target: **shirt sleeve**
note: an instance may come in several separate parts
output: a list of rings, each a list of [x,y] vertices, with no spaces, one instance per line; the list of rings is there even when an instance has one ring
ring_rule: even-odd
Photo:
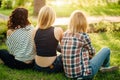
[[[89,55],[93,56],[94,54],[95,56],[95,50],[91,43],[91,41],[89,35],[86,34],[84,35],[85,39],[85,43],[84,47],[88,49]]]

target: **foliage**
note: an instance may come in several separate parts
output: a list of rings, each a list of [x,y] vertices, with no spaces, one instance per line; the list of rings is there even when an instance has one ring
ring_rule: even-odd
[[[120,31],[120,23],[116,23],[118,24],[113,24],[114,26],[114,31]]]
[[[103,32],[117,32],[115,31],[119,32],[120,30],[120,23],[119,22],[117,23],[112,22],[104,20],[101,20],[101,21],[97,23],[91,24],[89,26],[88,32],[94,32],[92,33],[96,32],[94,33]]]
[[[88,15],[97,16],[101,15],[102,16],[119,16],[120,14],[119,15],[120,11],[120,5],[112,4],[111,5],[107,5],[95,6],[90,6],[81,8],[81,10],[85,10],[83,11],[87,12]]]
[[[13,7],[14,8],[21,6],[27,8],[31,7],[33,4],[33,0],[14,0]]]
[[[88,33],[93,33],[106,32],[120,32],[120,23],[119,22],[117,23],[104,20],[99,21],[101,22],[89,24],[88,31]],[[66,31],[67,27],[67,25],[58,25],[64,30],[62,31]]]
[[[17,1],[14,0],[13,7],[24,6],[25,4],[25,0],[15,0]]]
[[[7,28],[6,23],[6,21],[0,20],[0,44],[5,40]]]
[[[2,0],[2,5],[0,6],[4,9],[11,9],[12,7],[12,0]]]
[[[77,9],[80,10],[84,11],[85,12],[89,15],[96,16],[119,16],[120,14],[119,15],[120,11],[120,5],[116,3],[109,2],[109,4],[107,4],[106,0],[72,0],[74,1],[70,0],[64,0],[64,2],[64,4],[59,4],[58,2],[54,4],[52,4],[55,0],[48,0],[46,2],[47,5],[49,5],[55,9],[57,16],[58,17],[69,17],[72,12]],[[31,15],[33,12],[34,7],[33,4],[33,0],[9,0],[12,1],[12,8],[13,8],[12,10],[17,7],[22,6],[28,9]],[[4,9],[0,9],[0,13],[2,13],[8,15],[9,15],[10,12],[7,12],[11,10],[6,11],[8,10],[5,11]],[[5,1],[7,0],[3,0],[1,1]],[[60,0],[56,0],[57,1],[60,1]],[[61,1],[62,2],[63,0],[61,0]],[[9,5],[11,5],[10,3]]]
[[[6,21],[2,20],[0,20],[0,34],[4,33],[5,31],[6,33],[7,27],[6,25],[7,25]]]
[[[29,7],[32,5],[33,5],[33,0],[2,0],[2,6],[0,6],[4,9],[13,9],[17,7],[21,7],[20,6],[28,8]]]
[[[87,13],[88,15],[97,16],[101,15],[104,16],[108,15],[113,16],[115,15],[116,16],[118,15],[119,17],[120,13],[119,15],[120,11],[120,5],[116,3],[111,2],[110,1],[108,5],[106,1],[107,0],[72,0],[74,1],[70,0],[64,0],[64,3],[58,4],[60,3],[56,1],[55,5],[54,3],[53,5],[51,0],[49,3],[46,3],[51,6],[55,9],[56,12],[58,17],[69,17],[70,15],[73,11],[79,9],[77,10],[81,10]]]
[[[3,15],[9,16],[14,9],[4,9],[0,8],[0,14],[5,14]],[[30,17],[31,15],[32,17],[33,11],[32,12],[33,8],[31,7],[26,8],[28,7],[25,8],[28,9]]]

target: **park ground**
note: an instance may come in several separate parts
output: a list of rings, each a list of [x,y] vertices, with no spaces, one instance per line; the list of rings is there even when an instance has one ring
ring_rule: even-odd
[[[49,74],[36,72],[32,70],[18,70],[14,69],[14,70],[7,67],[3,65],[3,62],[2,64],[0,60],[0,80],[72,80],[67,78],[66,78],[64,74],[64,73],[53,74]],[[111,50],[111,65],[116,65],[120,66],[120,58],[119,60],[120,52],[120,32],[108,32],[104,33],[92,33],[90,34],[91,40],[92,41],[94,46],[96,49],[97,52],[100,48],[108,46]],[[89,24],[94,23],[96,23],[102,20],[104,20],[110,22],[114,22],[119,23],[120,21],[120,16],[101,16],[97,17],[93,16],[91,16],[87,17],[87,19]],[[97,72],[99,73],[95,76],[94,80],[119,80],[120,78],[120,69],[117,71],[116,71],[109,73],[103,73]],[[57,18],[54,24],[55,25],[67,25],[69,21],[69,18],[67,17],[61,17]],[[1,19],[6,22],[8,19],[8,17],[2,14],[0,14],[0,19]],[[34,21],[38,20],[37,19],[36,17],[31,17],[29,18],[33,20]],[[4,47],[1,47],[1,45],[0,46],[1,48],[6,48],[5,44],[2,45]]]

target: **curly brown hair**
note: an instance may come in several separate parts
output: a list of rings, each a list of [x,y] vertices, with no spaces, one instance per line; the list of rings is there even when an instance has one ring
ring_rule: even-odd
[[[8,29],[15,29],[19,26],[21,28],[23,28],[30,24],[29,20],[28,19],[28,10],[24,8],[17,8],[13,11],[12,12],[12,13],[9,17],[8,24],[7,22]]]

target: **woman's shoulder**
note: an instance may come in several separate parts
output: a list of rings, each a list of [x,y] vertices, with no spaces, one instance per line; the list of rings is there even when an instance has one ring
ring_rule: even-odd
[[[63,31],[61,27],[55,27],[54,30],[54,34],[56,39],[59,41],[61,40],[63,35]]]
[[[6,36],[10,36],[14,31],[15,30],[9,29],[8,29],[6,34],[8,35]]]
[[[56,33],[63,33],[63,29],[60,27],[55,27],[54,30]]]

